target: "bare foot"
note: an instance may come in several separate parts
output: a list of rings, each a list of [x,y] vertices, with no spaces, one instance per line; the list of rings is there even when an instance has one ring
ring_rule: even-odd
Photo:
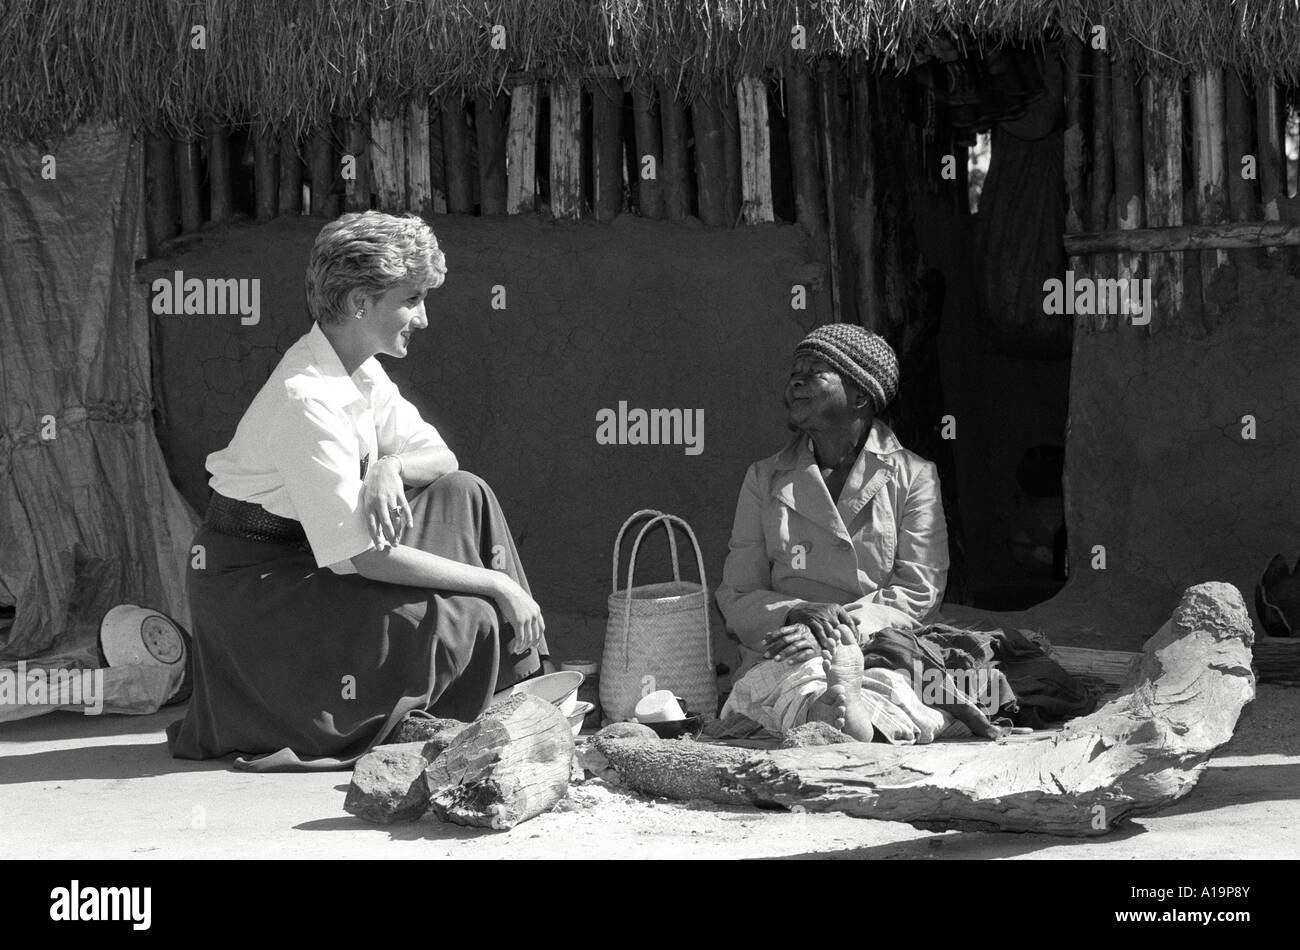
[[[823,650],[823,661],[828,683],[827,691],[813,703],[808,715],[809,720],[824,721],[859,741],[871,742],[875,731],[866,704],[862,698],[861,690],[864,668],[863,654],[852,631],[842,625],[839,629],[840,641],[829,650]]]

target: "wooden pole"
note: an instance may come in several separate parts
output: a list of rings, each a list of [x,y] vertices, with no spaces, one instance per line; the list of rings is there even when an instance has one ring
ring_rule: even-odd
[[[339,196],[336,190],[337,174],[332,143],[332,123],[328,119],[314,131],[309,146],[309,178],[311,190],[311,214],[333,219],[339,215]]]
[[[661,142],[663,157],[660,169],[665,215],[670,220],[683,220],[690,214],[690,189],[687,162],[687,132],[684,106],[667,83],[660,81],[657,86],[661,126]]]
[[[503,93],[492,95],[481,91],[476,95],[475,111],[480,191],[480,213],[484,215],[501,215],[506,213],[507,201],[506,146],[509,97]]]
[[[174,154],[180,202],[181,222],[182,233],[196,233],[202,226],[200,171],[199,157],[197,145],[193,139],[187,137],[174,140]]]
[[[276,137],[267,129],[259,127],[254,134],[254,166],[255,212],[256,220],[265,221],[273,219],[277,215],[279,185],[277,165],[278,158]]]
[[[1143,78],[1144,135],[1143,146],[1146,184],[1145,201],[1148,225],[1152,227],[1173,227],[1183,224],[1182,149],[1182,98],[1180,77],[1149,73]],[[1158,254],[1148,258],[1151,279],[1162,321],[1172,324],[1179,319],[1183,301],[1183,260],[1179,254]],[[1148,334],[1153,333],[1157,323],[1153,318],[1146,326]]]
[[[854,276],[853,298],[856,311],[856,322],[883,335],[889,328],[886,322],[888,315],[881,296],[883,280],[877,265],[877,251],[880,238],[877,193],[877,170],[875,158],[874,111],[880,107],[873,94],[872,77],[867,65],[860,61],[849,71],[850,111],[851,172],[846,182],[850,195],[850,211],[851,258]]]
[[[350,174],[345,174],[345,206],[348,212],[363,212],[370,209],[374,179],[370,163],[369,120],[365,110],[362,110],[357,117],[347,123],[347,155],[351,160],[346,167]]]
[[[468,132],[462,100],[459,94],[451,94],[443,101],[440,113],[440,122],[443,136],[445,173],[446,177],[448,212],[455,214],[471,214],[473,210],[473,195],[468,148]]]
[[[784,78],[790,121],[791,153],[797,221],[815,240],[822,241],[826,233],[826,213],[823,194],[824,184],[818,151],[818,125],[814,83],[810,74],[798,68],[788,69]]]
[[[146,145],[146,194],[147,234],[150,255],[157,255],[163,243],[177,234],[179,227],[176,203],[176,185],[172,140],[166,134],[149,134]]]
[[[1284,108],[1278,82],[1272,77],[1258,77],[1256,81],[1256,101],[1257,119],[1256,123],[1258,176],[1260,184],[1260,197],[1264,221],[1276,221],[1280,220],[1280,200],[1285,197],[1286,185],[1284,141],[1282,135]],[[1275,249],[1269,249],[1268,256],[1275,259],[1281,253]]]
[[[429,113],[427,98],[419,97],[408,103],[403,129],[407,184],[407,208],[423,217],[433,214],[430,154]]]
[[[1067,252],[1074,254],[1087,254],[1121,252],[1136,254],[1169,254],[1191,251],[1291,246],[1300,246],[1300,225],[1283,222],[1260,222],[1256,221],[1152,228],[1122,231],[1087,232],[1064,236]]]
[[[1131,66],[1127,61],[1115,63],[1111,86],[1114,120],[1114,174],[1116,221],[1119,230],[1131,231],[1142,227],[1145,221],[1144,200],[1144,177],[1142,153],[1142,126],[1136,86]],[[1129,281],[1141,279],[1147,275],[1146,261],[1141,255],[1121,252],[1117,258],[1117,273],[1120,280]],[[1096,318],[1095,326],[1108,330],[1116,324],[1117,316],[1107,314]],[[1135,286],[1128,282],[1123,286]]]
[[[1224,79],[1224,92],[1226,131],[1225,171],[1227,178],[1229,213],[1231,219],[1239,223],[1260,218],[1253,181],[1243,176],[1243,159],[1247,156],[1254,156],[1253,113],[1246,86],[1240,74],[1233,70],[1226,72]],[[1257,251],[1237,250],[1231,253],[1231,259],[1238,264],[1256,261]],[[1252,158],[1256,165],[1259,160]]]
[[[661,178],[663,154],[659,116],[655,107],[655,90],[653,84],[642,75],[634,81],[632,87],[635,143],[638,154],[636,169],[638,180],[639,210],[643,217],[661,220],[664,216],[664,199]]]
[[[1064,134],[1064,173],[1067,198],[1066,233],[1076,233],[1083,230],[1087,204],[1084,186],[1084,159],[1082,81],[1083,44],[1077,37],[1066,35],[1062,41],[1066,106],[1066,126]],[[1086,261],[1072,258],[1069,262],[1069,268],[1079,274],[1089,268]]]
[[[819,123],[821,134],[821,150],[825,187],[825,200],[827,215],[827,228],[831,283],[832,311],[835,321],[843,321],[843,310],[838,227],[835,150],[832,129],[838,111],[835,107],[837,100],[838,73],[834,65],[828,60],[824,60],[819,64],[818,89],[820,102]]]
[[[372,172],[379,210],[391,213],[397,213],[406,210],[406,195],[403,123],[401,119],[371,118],[371,129],[370,168]]]
[[[737,99],[740,123],[742,198],[742,216],[747,224],[775,221],[772,203],[770,160],[770,137],[766,83],[760,77],[744,76],[737,81]]]
[[[302,214],[302,168],[296,136],[286,133],[280,138],[279,171],[279,192],[278,209],[280,214]]]
[[[1194,73],[1191,78],[1191,103],[1193,143],[1193,166],[1196,179],[1196,205],[1198,221],[1202,224],[1217,224],[1227,219],[1227,198],[1224,159],[1225,142],[1223,74],[1218,68]],[[1208,306],[1210,302],[1209,290],[1218,267],[1229,264],[1228,252],[1222,248],[1210,253],[1204,253],[1199,256],[1202,304]]]
[[[593,185],[595,214],[598,222],[609,223],[623,209],[623,152],[622,141],[623,89],[620,80],[609,78],[591,82],[593,157]]]
[[[723,142],[723,164],[726,186],[726,216],[730,225],[734,227],[739,220],[742,206],[741,153],[739,116],[737,99],[730,85],[720,82],[718,103]]]
[[[1257,203],[1250,179],[1243,177],[1243,157],[1254,155],[1253,138],[1253,120],[1247,89],[1241,76],[1233,70],[1224,76],[1224,90],[1226,129],[1226,153],[1225,160],[1230,216],[1233,221],[1247,221],[1257,218]]]
[[[713,227],[734,226],[734,219],[727,219],[727,180],[717,83],[712,83],[691,101],[691,121],[694,134],[698,216],[703,223]]]
[[[230,166],[230,153],[229,134],[221,123],[215,120],[209,120],[206,124],[206,136],[208,148],[209,220],[215,224],[224,224],[231,220],[233,213],[233,193]]]
[[[582,179],[582,158],[581,89],[576,81],[552,82],[550,89],[550,192],[552,217],[557,219],[580,218],[583,210]]]
[[[514,85],[510,98],[510,114],[506,148],[507,176],[507,214],[532,213],[536,208],[536,139],[538,100],[538,84],[529,82]]]
[[[1113,147],[1114,121],[1110,55],[1105,49],[1092,49],[1090,53],[1092,114],[1092,143],[1088,225],[1091,230],[1104,230],[1111,226],[1112,206],[1114,194],[1114,164]],[[1117,262],[1112,255],[1094,257],[1091,265],[1096,276],[1110,276],[1116,273]],[[1080,322],[1091,322],[1094,328],[1109,330],[1114,326],[1115,314],[1099,314]]]

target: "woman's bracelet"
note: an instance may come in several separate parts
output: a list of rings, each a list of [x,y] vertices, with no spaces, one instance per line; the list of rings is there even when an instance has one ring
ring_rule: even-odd
[[[386,459],[393,459],[398,462],[399,472],[399,477],[404,477],[404,466],[400,455],[396,454],[390,454],[388,455],[383,455],[378,459],[376,464]]]

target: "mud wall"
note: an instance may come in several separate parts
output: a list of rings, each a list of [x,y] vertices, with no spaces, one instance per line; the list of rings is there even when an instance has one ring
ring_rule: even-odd
[[[1078,627],[1078,638],[1134,646],[1166,619],[1186,586],[1217,579],[1238,586],[1254,616],[1253,587],[1272,555],[1283,552],[1291,563],[1300,552],[1300,384],[1296,366],[1300,353],[1300,282],[1277,269],[1224,268],[1212,295],[1224,308],[1214,317],[1190,305],[1175,322],[1151,333],[1128,325],[1109,333],[1075,333],[1066,464],[1066,512],[1070,535],[1071,578],[1056,607],[1080,618],[1090,612],[1091,621],[1062,620],[1062,629]],[[1105,568],[1094,567],[1094,546],[1105,547]]]
[[[486,477],[504,503],[536,596],[546,612],[554,651],[563,657],[600,654],[614,534],[631,511],[648,506],[678,513],[696,527],[711,584],[719,580],[737,494],[747,465],[778,450],[788,437],[779,400],[791,350],[806,329],[831,319],[829,293],[820,288],[812,252],[798,228],[770,226],[723,230],[621,217],[611,226],[440,215],[433,223],[448,260],[448,281],[426,299],[431,327],[415,337],[406,360],[383,359],[389,374],[445,437],[467,469]],[[261,322],[245,327],[238,316],[154,316],[156,383],[164,416],[160,434],[174,479],[187,499],[200,510],[206,500],[205,456],[227,443],[244,409],[286,348],[309,327],[303,300],[303,269],[321,219],[305,218],[212,231],[169,259],[141,268],[142,281],[181,270],[186,277],[241,277],[261,279]],[[684,446],[598,445],[597,410],[616,409],[622,400],[630,407],[704,410],[703,452],[688,456]],[[668,580],[667,547],[661,540],[644,550],[637,580]],[[809,285],[807,310],[791,310],[791,286]],[[504,287],[506,309],[492,309],[493,288]]]

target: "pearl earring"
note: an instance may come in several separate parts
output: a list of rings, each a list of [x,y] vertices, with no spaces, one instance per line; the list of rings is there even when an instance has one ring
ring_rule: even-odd
[[[360,306],[353,316],[357,319],[361,319],[365,313],[365,308]]]

